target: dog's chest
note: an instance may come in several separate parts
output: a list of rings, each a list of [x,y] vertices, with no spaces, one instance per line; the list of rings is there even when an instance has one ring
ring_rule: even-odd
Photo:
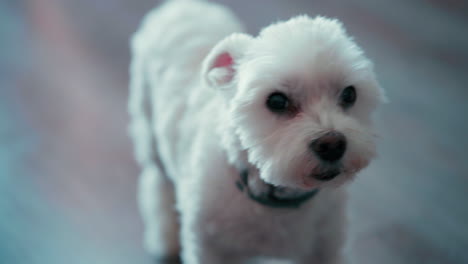
[[[202,223],[205,234],[204,237],[216,245],[227,249],[245,253],[258,254],[269,256],[286,256],[292,252],[302,252],[306,251],[312,247],[318,232],[320,223],[321,215],[319,208],[311,208],[310,204],[303,206],[305,207],[284,209],[278,208],[271,208],[257,203],[249,198],[243,193],[236,188],[226,188],[224,191],[219,193],[220,197],[211,203],[211,208],[207,209],[204,215]]]

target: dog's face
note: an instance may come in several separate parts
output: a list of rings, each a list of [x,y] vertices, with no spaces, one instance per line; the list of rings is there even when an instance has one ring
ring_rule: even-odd
[[[321,17],[313,19],[306,17],[298,17],[282,23],[275,24],[263,30],[256,39],[242,34],[235,34],[220,42],[212,51],[205,61],[203,71],[209,84],[220,89],[226,100],[227,116],[225,121],[230,129],[224,131],[231,142],[238,140],[241,149],[232,148],[228,151],[246,151],[249,163],[258,168],[261,178],[268,183],[275,185],[303,189],[310,189],[328,185],[335,185],[350,179],[357,172],[366,166],[375,155],[375,136],[372,129],[371,118],[373,110],[383,99],[383,94],[375,78],[370,61],[366,59],[362,51],[347,35],[339,22]]]

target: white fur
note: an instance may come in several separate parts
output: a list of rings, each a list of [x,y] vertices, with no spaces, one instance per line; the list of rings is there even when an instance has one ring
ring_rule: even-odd
[[[300,263],[339,263],[344,231],[344,203],[346,199],[343,183],[349,180],[375,156],[371,114],[384,97],[375,78],[371,63],[360,49],[346,33],[341,23],[334,19],[300,16],[268,26],[256,37],[245,34],[237,18],[228,10],[218,5],[202,1],[178,1],[169,2],[148,14],[132,42],[133,60],[132,64],[129,109],[132,120],[130,131],[135,143],[136,157],[143,169],[140,185],[140,206],[146,227],[145,244],[148,251],[157,256],[169,256],[181,253],[184,263],[195,264],[242,263],[252,257],[284,258]],[[242,168],[259,175],[258,181],[304,191],[320,188],[318,195],[297,209],[269,208],[252,200],[234,186]],[[320,161],[308,150],[308,143],[331,130],[339,131],[347,137],[348,147],[342,161],[343,171],[336,179],[325,183],[310,177],[310,173],[320,165]],[[300,105],[300,111],[293,117],[278,116],[265,107],[266,98],[274,91],[283,91]],[[356,87],[358,98],[354,106],[345,111],[337,103],[341,90],[350,84]],[[233,64],[219,63],[226,53],[232,60]]]

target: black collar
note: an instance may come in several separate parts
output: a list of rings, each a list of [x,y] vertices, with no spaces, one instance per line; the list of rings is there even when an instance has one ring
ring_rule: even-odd
[[[269,188],[267,192],[261,195],[257,195],[252,192],[249,187],[248,182],[248,170],[242,170],[239,174],[240,180],[236,181],[236,185],[241,192],[245,191],[249,198],[254,201],[265,206],[275,208],[297,208],[307,201],[315,196],[319,191],[319,189],[315,189],[309,192],[305,192],[302,194],[293,198],[279,198],[274,195],[276,187],[269,184]]]

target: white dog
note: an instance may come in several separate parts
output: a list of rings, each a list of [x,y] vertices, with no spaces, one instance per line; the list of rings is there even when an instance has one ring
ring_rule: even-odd
[[[202,1],[172,0],[148,14],[132,41],[133,55],[129,109],[132,117],[131,132],[136,148],[136,156],[143,169],[140,181],[139,202],[146,228],[145,245],[149,252],[162,259],[181,256],[183,263],[192,264],[242,263],[270,258],[289,260],[295,263],[339,263],[344,240],[345,202],[346,198],[343,183],[348,181],[375,156],[374,135],[371,122],[372,112],[384,97],[374,75],[371,63],[348,35],[339,21],[322,17],[301,16],[267,26],[256,37],[245,34],[237,18],[222,6]]]

